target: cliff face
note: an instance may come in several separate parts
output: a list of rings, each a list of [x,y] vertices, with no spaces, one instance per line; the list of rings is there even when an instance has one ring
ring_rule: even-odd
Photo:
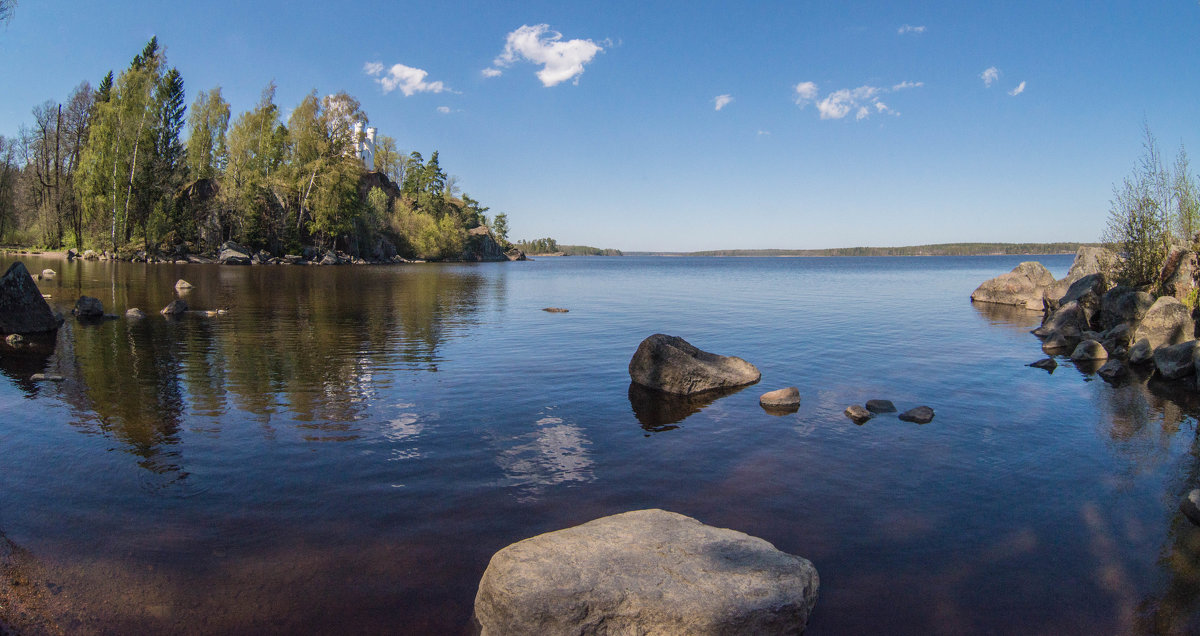
[[[359,193],[362,201],[366,201],[371,189],[378,186],[390,199],[398,199],[402,195],[399,186],[389,179],[387,175],[381,172],[376,171],[374,172],[366,172],[360,177],[359,188]]]
[[[484,226],[479,226],[468,231],[468,238],[466,247],[460,259],[464,261],[483,262],[501,262],[510,260],[501,247],[490,234],[490,230]]]

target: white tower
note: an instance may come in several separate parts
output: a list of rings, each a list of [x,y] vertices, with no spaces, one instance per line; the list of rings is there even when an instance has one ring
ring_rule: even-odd
[[[364,126],[362,122],[354,122],[353,131],[352,142],[355,155],[362,161],[365,168],[370,171],[374,171],[374,160],[376,128],[372,127],[366,129],[364,137]]]

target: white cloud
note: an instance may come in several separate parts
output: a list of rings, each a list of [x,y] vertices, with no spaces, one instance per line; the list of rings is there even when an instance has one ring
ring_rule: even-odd
[[[1000,72],[996,67],[992,66],[987,69],[980,74],[980,78],[984,81],[985,87],[989,87],[998,79]]]
[[[714,98],[715,110],[719,112],[721,110],[735,99],[732,96],[728,94],[723,94]]]
[[[756,134],[758,136],[770,136],[772,132],[765,130],[758,130]]]
[[[496,77],[501,76],[503,72],[501,70],[494,68],[487,68],[480,71],[484,78],[492,78]]]
[[[1008,94],[1012,96],[1016,96],[1022,94],[1026,87],[1026,82],[1022,81],[1012,90]]]
[[[437,112],[441,113],[442,114],[448,114],[452,111],[451,110],[448,106],[441,106],[437,107]]]
[[[821,119],[843,119],[853,111],[856,121],[869,118],[872,112],[897,116],[900,114],[880,100],[883,95],[895,91],[923,86],[922,82],[905,82],[894,85],[891,89],[866,85],[851,89],[841,89],[830,93],[815,103]],[[801,107],[817,97],[816,86],[809,81],[796,87],[799,94],[800,86],[805,87],[804,96],[796,100]]]
[[[818,94],[818,89],[816,83],[809,81],[799,83],[795,87],[796,94],[795,103],[802,108],[815,99]]]
[[[925,32],[926,28],[924,25],[916,26],[905,24],[898,29],[898,34],[915,33],[919,34]]]
[[[400,64],[396,64],[385,70],[384,64],[377,62],[370,62],[364,65],[364,73],[377,77],[376,81],[381,85],[385,94],[398,89],[407,97],[422,92],[440,93],[448,90],[441,81],[431,82],[424,81],[429,73],[424,70]]]
[[[505,48],[492,64],[497,67],[507,67],[521,59],[543,66],[536,74],[546,88],[570,80],[578,84],[578,78],[584,71],[584,65],[590,63],[598,52],[604,51],[601,46],[590,40],[577,39],[562,41],[562,34],[551,30],[547,24],[524,25],[507,35]]]

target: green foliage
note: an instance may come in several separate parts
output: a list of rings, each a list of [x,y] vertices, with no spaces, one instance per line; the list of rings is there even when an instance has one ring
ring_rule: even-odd
[[[1200,303],[1200,289],[1193,287],[1183,300],[1183,302],[1189,310],[1194,311]]]
[[[209,92],[199,92],[192,106],[189,118],[189,130],[187,146],[187,163],[191,179],[211,179],[223,173],[227,159],[226,138],[230,117],[230,105],[222,98],[221,89],[218,85]]]
[[[502,245],[508,243],[508,219],[506,213],[500,213],[494,218],[493,223],[492,230],[497,239]]]
[[[1104,242],[1124,258],[1117,265],[1116,278],[1124,284],[1136,286],[1152,284],[1159,275],[1172,243],[1172,212],[1174,197],[1170,174],[1164,166],[1155,138],[1146,125],[1144,129],[1143,155],[1133,173],[1125,178],[1119,186],[1115,186]]]

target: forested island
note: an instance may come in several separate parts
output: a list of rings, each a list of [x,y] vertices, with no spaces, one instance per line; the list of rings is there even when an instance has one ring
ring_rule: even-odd
[[[687,252],[625,252],[629,255],[701,256],[713,257],[824,257],[847,256],[965,256],[988,255],[1031,255],[1075,253],[1081,246],[1095,247],[1101,245],[1096,243],[1056,242],[1052,243],[955,243],[894,247],[856,247],[821,249],[742,249]]]
[[[520,251],[531,256],[623,256],[622,250],[607,248],[599,248],[582,245],[571,245],[559,244],[554,238],[542,238],[531,240],[520,240],[514,244]]]
[[[78,85],[64,103],[51,100],[33,108],[34,125],[22,127],[16,139],[0,138],[0,244],[29,247],[107,251],[112,258],[145,259],[147,255],[215,253],[227,240],[270,255],[299,254],[306,247],[341,251],[357,259],[382,261],[399,257],[430,260],[477,260],[482,248],[509,250],[506,214],[486,215],[489,209],[460,189],[455,178],[442,169],[438,152],[403,154],[392,137],[371,138],[373,160],[368,165],[355,150],[366,139],[362,127],[370,120],[356,99],[344,92],[320,97],[315,89],[283,120],[272,82],[253,109],[233,117],[219,86],[198,92],[189,109],[185,104],[184,81],[177,69],[170,67],[156,38],[152,38],[123,71],[106,75],[95,88],[87,80]]]

